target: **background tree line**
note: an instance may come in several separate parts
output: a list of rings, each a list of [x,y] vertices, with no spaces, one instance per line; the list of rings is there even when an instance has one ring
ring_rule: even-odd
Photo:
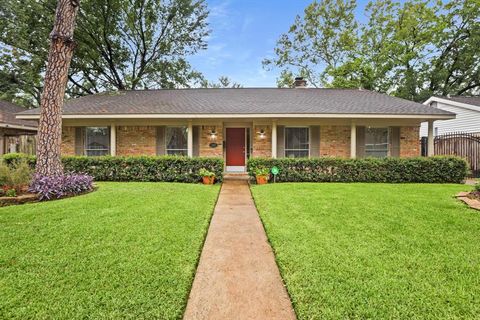
[[[355,0],[324,0],[312,2],[305,10],[303,16],[297,16],[293,24],[287,32],[280,37],[274,50],[274,57],[264,60],[264,67],[269,70],[278,68],[282,71],[277,83],[280,87],[291,86],[295,75],[301,75],[308,79],[310,84],[316,87],[362,88],[383,92],[415,101],[423,101],[432,95],[474,95],[480,93],[480,0],[454,0],[450,1],[408,0],[403,2],[391,0],[371,0],[365,8],[366,21],[359,21],[355,15],[357,5]]]

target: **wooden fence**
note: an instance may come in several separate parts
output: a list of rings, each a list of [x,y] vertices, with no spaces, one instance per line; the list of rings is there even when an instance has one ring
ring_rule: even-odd
[[[437,136],[434,139],[434,155],[455,155],[466,159],[470,163],[471,176],[476,178],[480,177],[480,132],[469,133],[461,132],[455,132]],[[426,137],[422,137],[421,142],[421,146],[422,156],[426,156],[428,153],[428,141]]]

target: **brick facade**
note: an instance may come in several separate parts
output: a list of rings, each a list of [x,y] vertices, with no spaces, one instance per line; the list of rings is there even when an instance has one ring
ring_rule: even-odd
[[[400,157],[415,157],[420,156],[421,152],[420,139],[419,133],[420,127],[418,126],[413,126],[409,127],[400,127]]]
[[[253,127],[252,134],[253,141],[252,146],[252,157],[272,157],[272,127],[264,125],[256,125]],[[263,138],[258,134],[261,130],[265,130],[265,134]]]
[[[65,156],[71,156],[75,155],[75,127],[64,127],[63,126],[62,131],[61,153],[61,154]]]
[[[116,148],[118,156],[145,155],[156,155],[156,126],[117,126],[117,144]],[[351,132],[349,126],[320,126],[320,156],[331,156],[336,157],[349,158],[350,154],[350,136]],[[221,122],[215,125],[210,125],[200,126],[200,139],[199,154],[203,157],[223,157],[224,153],[223,143],[224,139],[223,126]],[[271,145],[272,141],[271,126],[265,125],[254,125],[252,131],[252,157],[271,157]],[[400,127],[400,157],[414,157],[420,155],[419,126]],[[62,155],[75,155],[75,127],[65,126],[62,130],[62,140],[61,149]],[[209,147],[211,142],[210,134],[213,129],[217,132],[216,142],[218,146],[214,148]],[[261,129],[265,130],[265,137],[262,139],[258,133]]]
[[[148,155],[156,155],[156,127],[152,126],[118,126],[116,129],[116,154],[119,156]]]
[[[209,125],[201,126],[200,131],[200,138],[199,155],[202,157],[223,157],[223,140],[224,142],[223,133],[223,127],[221,123],[217,125]],[[211,139],[211,133],[213,129],[217,133],[215,141]],[[209,145],[213,142],[217,143],[217,147],[213,148]]]
[[[351,128],[348,126],[320,126],[320,156],[340,157],[345,158],[350,158],[350,142]]]

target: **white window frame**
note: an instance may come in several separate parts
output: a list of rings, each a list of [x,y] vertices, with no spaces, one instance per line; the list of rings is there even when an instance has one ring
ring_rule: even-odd
[[[366,140],[367,130],[370,129],[387,129],[387,143],[386,141],[387,148],[385,157],[389,157],[391,154],[391,146],[390,141],[391,133],[391,129],[390,127],[376,126],[370,126],[365,128],[365,144],[364,149],[365,147],[365,157],[374,157],[370,155],[368,155],[367,144]],[[380,158],[385,158],[383,157],[377,157]]]
[[[110,155],[110,151],[111,147],[110,142],[111,144],[110,134],[111,136],[111,131],[109,126],[88,126],[83,130],[85,130],[84,135],[84,141],[83,146],[84,144],[84,149],[83,154],[90,157],[94,157],[97,155],[88,155],[89,151],[106,151],[106,154],[98,156],[106,156]],[[108,133],[108,147],[105,149],[92,149],[88,148],[88,129],[91,128],[106,128]]]
[[[287,148],[287,134],[286,136],[287,129],[295,129],[304,128],[308,130],[308,134],[307,151],[307,158],[310,158],[310,154],[311,134],[311,130],[309,126],[285,126],[283,130],[284,130],[284,157],[287,158],[287,151],[305,151],[305,149],[291,149]]]
[[[166,126],[165,129],[164,143],[165,147],[165,155],[178,156],[187,156],[188,154],[188,141],[185,149],[169,149],[168,147],[168,143],[167,138],[168,140],[168,133],[167,135],[168,129],[169,128],[182,128],[186,129],[187,137],[188,140],[188,126],[183,126],[179,125],[181,126]],[[184,151],[184,154],[169,154],[169,151]]]

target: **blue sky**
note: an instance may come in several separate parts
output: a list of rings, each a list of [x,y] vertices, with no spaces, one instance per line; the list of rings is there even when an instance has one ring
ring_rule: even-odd
[[[214,80],[223,75],[227,76],[246,87],[276,87],[276,81],[279,71],[267,71],[262,68],[262,60],[266,57],[273,56],[273,51],[276,42],[280,35],[288,30],[297,14],[302,14],[304,9],[313,0],[207,0],[210,12],[209,21],[212,32],[208,40],[209,49],[190,58],[193,67],[204,74],[207,79]],[[366,1],[360,0],[358,11],[359,20],[363,19],[363,8]]]

